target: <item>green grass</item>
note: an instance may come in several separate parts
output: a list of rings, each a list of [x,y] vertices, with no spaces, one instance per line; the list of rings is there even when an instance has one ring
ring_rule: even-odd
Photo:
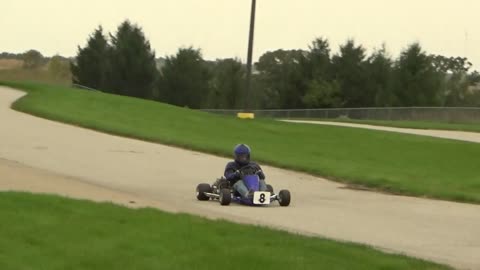
[[[239,225],[223,221],[213,221],[184,214],[171,214],[152,209],[135,210],[104,203],[100,204],[46,195],[36,195],[21,193],[0,193],[0,269],[9,270],[35,269],[39,270],[72,269],[108,270],[125,269],[265,269],[347,269],[352,270],[359,269],[449,269],[446,267],[403,256],[385,254],[362,245],[343,243],[317,238],[310,238],[254,226]]]
[[[478,158],[480,154],[480,144],[394,133],[342,127],[284,123],[265,119],[247,121],[180,108],[155,102],[81,90],[75,90],[60,86],[52,86],[29,83],[3,83],[10,86],[26,90],[29,94],[14,104],[15,109],[43,117],[115,134],[192,149],[225,156],[231,156],[232,147],[237,143],[244,142],[253,146],[253,158],[263,163],[306,172],[347,183],[356,184],[395,193],[475,203],[480,203],[480,178]],[[273,184],[276,179],[269,179]],[[219,172],[224,168],[216,168]]]
[[[477,124],[473,123],[455,123],[439,122],[417,121],[393,121],[371,120],[342,119],[307,119],[307,120],[320,121],[339,122],[346,123],[363,124],[379,126],[394,127],[402,128],[423,129],[442,130],[465,131],[476,132],[480,132],[480,123]],[[304,120],[306,119],[298,119],[300,120]]]

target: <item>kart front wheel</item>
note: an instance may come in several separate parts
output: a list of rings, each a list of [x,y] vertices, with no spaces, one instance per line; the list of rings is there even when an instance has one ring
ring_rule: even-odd
[[[278,195],[278,199],[280,206],[285,207],[290,205],[291,197],[290,192],[287,190],[281,190]]]
[[[204,193],[211,193],[212,191],[212,187],[208,184],[202,183],[204,184],[199,184],[196,189],[196,196],[198,200],[203,201],[208,201],[210,198]]]
[[[231,202],[232,198],[230,189],[222,189],[219,194],[219,201],[222,206],[228,206]]]

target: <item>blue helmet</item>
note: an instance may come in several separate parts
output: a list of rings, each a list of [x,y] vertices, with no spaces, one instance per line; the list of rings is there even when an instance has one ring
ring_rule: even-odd
[[[245,165],[249,163],[250,161],[251,150],[249,146],[245,144],[238,144],[240,145],[236,145],[234,149],[234,158],[236,162],[242,165]]]

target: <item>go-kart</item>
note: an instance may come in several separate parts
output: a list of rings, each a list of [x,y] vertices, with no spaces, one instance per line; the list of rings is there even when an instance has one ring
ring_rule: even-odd
[[[281,206],[285,207],[290,205],[291,197],[289,190],[282,190],[276,195],[271,185],[267,185],[267,191],[260,191],[260,179],[258,173],[259,173],[258,169],[253,166],[244,166],[240,171],[241,179],[237,181],[243,181],[250,192],[250,195],[246,198],[242,197],[238,192],[234,190],[232,185],[228,180],[223,177],[219,179],[212,185],[204,183],[198,185],[196,189],[196,198],[201,201],[218,200],[220,204],[225,206],[230,205],[231,202],[234,202],[246,205],[255,206],[269,205],[277,200]]]

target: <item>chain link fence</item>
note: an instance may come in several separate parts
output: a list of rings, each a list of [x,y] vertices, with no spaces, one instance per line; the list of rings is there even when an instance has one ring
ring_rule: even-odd
[[[290,119],[343,119],[366,120],[403,121],[425,121],[455,123],[480,123],[480,108],[472,107],[389,107],[385,108],[352,108],[330,109],[303,109],[281,110],[252,110],[256,117]],[[242,110],[206,109],[201,111],[226,115],[235,115]]]

